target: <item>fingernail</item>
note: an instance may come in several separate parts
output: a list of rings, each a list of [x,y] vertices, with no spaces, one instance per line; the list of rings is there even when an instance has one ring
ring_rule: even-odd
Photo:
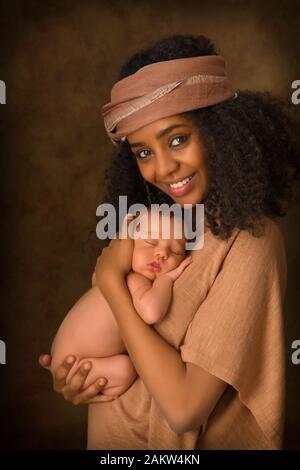
[[[90,371],[91,365],[90,363],[84,363],[81,369],[83,373],[84,372],[87,372],[89,369]]]
[[[101,386],[105,385],[106,381],[105,379],[100,379],[98,383],[99,383],[100,387]]]
[[[72,356],[68,356],[70,357],[67,357],[66,362],[65,360],[66,364],[68,364],[69,365],[73,363],[74,362],[74,358]]]

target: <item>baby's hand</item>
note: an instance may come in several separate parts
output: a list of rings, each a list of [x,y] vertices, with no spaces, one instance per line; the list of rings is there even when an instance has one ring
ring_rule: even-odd
[[[189,256],[183,260],[178,267],[166,273],[165,274],[165,275],[170,277],[173,281],[177,280],[178,278],[184,270],[192,261],[192,257],[190,256]]]

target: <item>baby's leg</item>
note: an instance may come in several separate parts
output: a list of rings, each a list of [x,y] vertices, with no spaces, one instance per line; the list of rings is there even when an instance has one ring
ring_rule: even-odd
[[[91,363],[92,367],[84,383],[84,389],[98,380],[103,377],[107,379],[107,382],[101,392],[105,395],[113,396],[123,394],[131,385],[137,376],[137,373],[129,356],[125,354],[122,354],[104,358],[86,358],[77,360],[68,375],[66,382],[68,383],[74,374],[79,368],[83,364],[87,362]]]
[[[66,381],[68,384],[74,374],[82,364],[88,361],[92,363],[92,368],[88,375],[84,385],[84,389],[101,377],[106,377],[108,381],[102,392],[111,396],[124,393],[129,387],[137,376],[136,371],[129,357],[126,353],[126,348],[120,334],[118,325],[110,308],[103,295],[93,281],[93,287],[84,294],[70,310],[63,321],[53,342],[51,351],[52,357],[51,369],[53,374],[67,356],[71,355],[75,356],[76,360],[67,377]]]
[[[56,335],[51,348],[52,360],[51,368],[54,372],[67,355],[73,355],[79,358],[84,358],[109,357],[118,354],[126,353],[126,348],[120,334],[118,325],[110,308],[104,297],[98,288],[94,286],[83,295],[70,310],[64,319]]]

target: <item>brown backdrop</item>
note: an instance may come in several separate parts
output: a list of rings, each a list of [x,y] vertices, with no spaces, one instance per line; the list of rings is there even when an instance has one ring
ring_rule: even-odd
[[[52,391],[50,375],[38,367],[37,358],[40,353],[49,351],[51,339],[66,312],[89,286],[96,256],[102,246],[95,234],[95,210],[101,199],[104,179],[103,170],[112,150],[101,121],[100,106],[108,100],[111,85],[122,62],[141,47],[160,36],[175,33],[205,34],[213,40],[227,60],[228,73],[234,85],[240,89],[269,90],[290,100],[292,80],[300,79],[299,61],[300,45],[298,38],[300,26],[300,8],[294,2],[248,1],[123,1],[4,1],[0,1],[0,78],[7,83],[7,105],[0,105],[1,171],[1,215],[2,257],[0,282],[1,294],[0,338],[7,343],[7,365],[0,365],[0,448],[22,448],[79,449],[85,447],[86,408],[70,405]],[[300,248],[300,213],[297,205],[285,220],[285,233],[289,267],[288,290],[285,305],[287,333],[287,387],[286,448],[300,448],[298,437],[300,429],[300,367],[291,364],[291,342],[300,338],[299,299]],[[294,113],[300,115],[300,104]]]

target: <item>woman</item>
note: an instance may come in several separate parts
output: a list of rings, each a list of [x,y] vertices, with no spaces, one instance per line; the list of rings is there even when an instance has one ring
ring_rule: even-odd
[[[205,36],[176,35],[161,40],[148,49],[135,54],[122,68],[112,92],[112,101],[102,108],[106,130],[118,150],[107,176],[110,182],[108,189],[109,201],[118,206],[118,195],[128,195],[128,206],[135,202],[152,203],[205,204],[205,231],[203,249],[193,252],[193,262],[174,285],[174,299],[168,314],[161,323],[152,327],[144,323],[134,310],[124,278],[130,268],[133,241],[115,239],[103,250],[96,267],[97,283],[110,305],[118,324],[130,358],[139,376],[131,387],[117,399],[104,404],[109,398],[102,395],[100,382],[81,390],[90,364],[77,373],[70,384],[66,386],[65,379],[72,362],[62,364],[54,381],[54,389],[74,403],[89,403],[88,449],[279,449],[282,444],[282,428],[284,405],[284,356],[282,308],[287,276],[284,242],[277,220],[284,212],[291,197],[291,183],[299,174],[298,154],[287,128],[287,118],[280,102],[268,94],[233,90],[225,74],[225,63]],[[51,356],[40,356],[40,365],[49,369]]]

